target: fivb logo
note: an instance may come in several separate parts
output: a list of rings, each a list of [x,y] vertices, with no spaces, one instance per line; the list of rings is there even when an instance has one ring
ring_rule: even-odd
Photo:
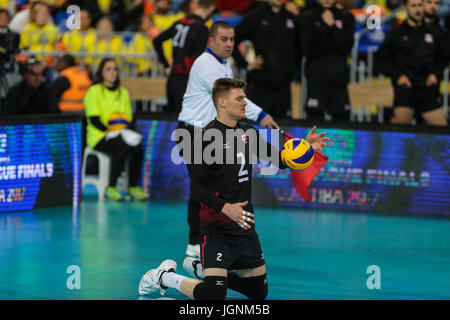
[[[68,16],[68,17],[66,21],[66,26],[69,30],[80,29],[81,22],[80,15],[80,7],[76,5],[72,5],[67,8],[66,14],[67,12]]]

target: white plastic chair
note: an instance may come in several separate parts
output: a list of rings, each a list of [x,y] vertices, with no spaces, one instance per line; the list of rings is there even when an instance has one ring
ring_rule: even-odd
[[[82,164],[82,188],[89,184],[91,184],[95,186],[98,192],[98,197],[100,200],[104,199],[104,195],[105,191],[109,184],[109,179],[111,167],[111,159],[109,155],[105,153],[86,147],[84,151],[83,159]],[[86,174],[87,160],[89,156],[93,156],[97,157],[98,161],[98,175]],[[119,178],[118,185],[118,189],[126,189],[128,184],[128,158],[125,164],[125,174],[122,174]]]

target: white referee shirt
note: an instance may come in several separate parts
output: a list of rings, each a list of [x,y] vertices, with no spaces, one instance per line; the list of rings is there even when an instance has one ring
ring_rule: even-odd
[[[218,115],[212,99],[212,88],[215,81],[220,78],[233,78],[233,72],[229,63],[227,60],[222,60],[215,55],[209,47],[205,52],[198,57],[194,62],[189,74],[189,78],[186,91],[183,97],[182,109],[177,120],[192,125],[204,127]],[[267,115],[263,110],[248,99],[246,99],[247,103],[246,108],[246,118],[254,121],[259,122]]]

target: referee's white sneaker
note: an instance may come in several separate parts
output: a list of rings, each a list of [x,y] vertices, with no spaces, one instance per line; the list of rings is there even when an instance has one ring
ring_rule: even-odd
[[[169,259],[164,261],[155,269],[149,270],[142,278],[139,285],[138,291],[140,295],[148,295],[152,292],[157,291],[155,290],[160,289],[161,295],[164,295],[165,291],[168,288],[161,285],[161,277],[164,272],[176,272],[177,265],[175,261]]]
[[[188,244],[186,250],[186,256],[192,257],[200,259],[200,244],[194,244],[196,245]]]
[[[186,272],[198,279],[203,280],[202,270],[199,271],[199,263],[201,268],[201,261],[196,259],[197,258],[190,257],[186,257],[183,262],[183,267]],[[200,275],[199,273],[200,271]]]

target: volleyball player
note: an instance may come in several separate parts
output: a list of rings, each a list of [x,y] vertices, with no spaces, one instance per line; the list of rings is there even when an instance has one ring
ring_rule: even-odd
[[[205,50],[209,32],[207,27],[205,26],[205,22],[214,11],[216,0],[197,0],[198,2],[195,8],[191,14],[176,22],[168,29],[163,32],[153,40],[154,47],[160,61],[166,69],[166,75],[168,75],[167,86],[168,112],[179,112],[181,107],[188,80],[189,72],[195,59]],[[173,62],[171,67],[164,54],[162,43],[172,38],[173,58]]]
[[[193,135],[194,127],[203,127],[216,117],[217,113],[211,98],[211,92],[215,80],[226,77],[233,78],[233,72],[230,64],[227,60],[232,54],[234,46],[234,30],[231,25],[223,21],[217,21],[211,26],[206,50],[195,61],[190,71],[188,83],[185,95],[183,97],[182,109],[178,117],[178,121],[177,131],[184,129],[188,131]],[[199,213],[200,205],[190,198],[188,204],[189,241],[186,250],[186,255],[189,256],[199,257],[200,253],[199,243],[201,242],[199,231]],[[266,127],[279,129],[278,125],[270,115],[266,113],[258,106],[246,98],[248,104],[246,110],[246,117]],[[189,164],[187,164],[189,175],[191,170]],[[177,138],[179,144],[183,138]],[[187,163],[191,159],[185,159]]]
[[[238,291],[251,299],[261,300],[266,298],[268,291],[265,262],[259,239],[255,229],[255,223],[251,195],[252,168],[250,155],[256,150],[256,155],[281,168],[285,168],[281,161],[280,151],[268,143],[267,150],[271,150],[270,156],[264,156],[258,148],[254,149],[254,145],[259,146],[260,135],[252,133],[253,128],[238,121],[246,117],[245,82],[228,78],[222,78],[215,81],[212,91],[212,98],[218,116],[203,129],[203,134],[207,134],[211,129],[221,133],[223,138],[219,145],[214,145],[214,149],[224,148],[223,154],[210,165],[203,159],[200,164],[193,163],[191,170],[191,197],[201,203],[200,222],[202,237],[202,248],[201,257],[203,276],[203,281],[185,277],[176,273],[176,261],[166,260],[158,267],[149,271],[142,277],[138,291],[142,295],[146,295],[158,289],[163,293],[168,288],[175,288],[187,296],[198,300],[221,300],[225,299],[228,288]],[[325,133],[313,134],[314,129],[306,138],[315,150],[321,150],[329,138],[325,137]],[[202,145],[202,153],[213,144],[218,142]],[[234,161],[228,163],[230,152]],[[226,134],[231,130],[233,135]],[[258,139],[256,143],[250,139]]]

